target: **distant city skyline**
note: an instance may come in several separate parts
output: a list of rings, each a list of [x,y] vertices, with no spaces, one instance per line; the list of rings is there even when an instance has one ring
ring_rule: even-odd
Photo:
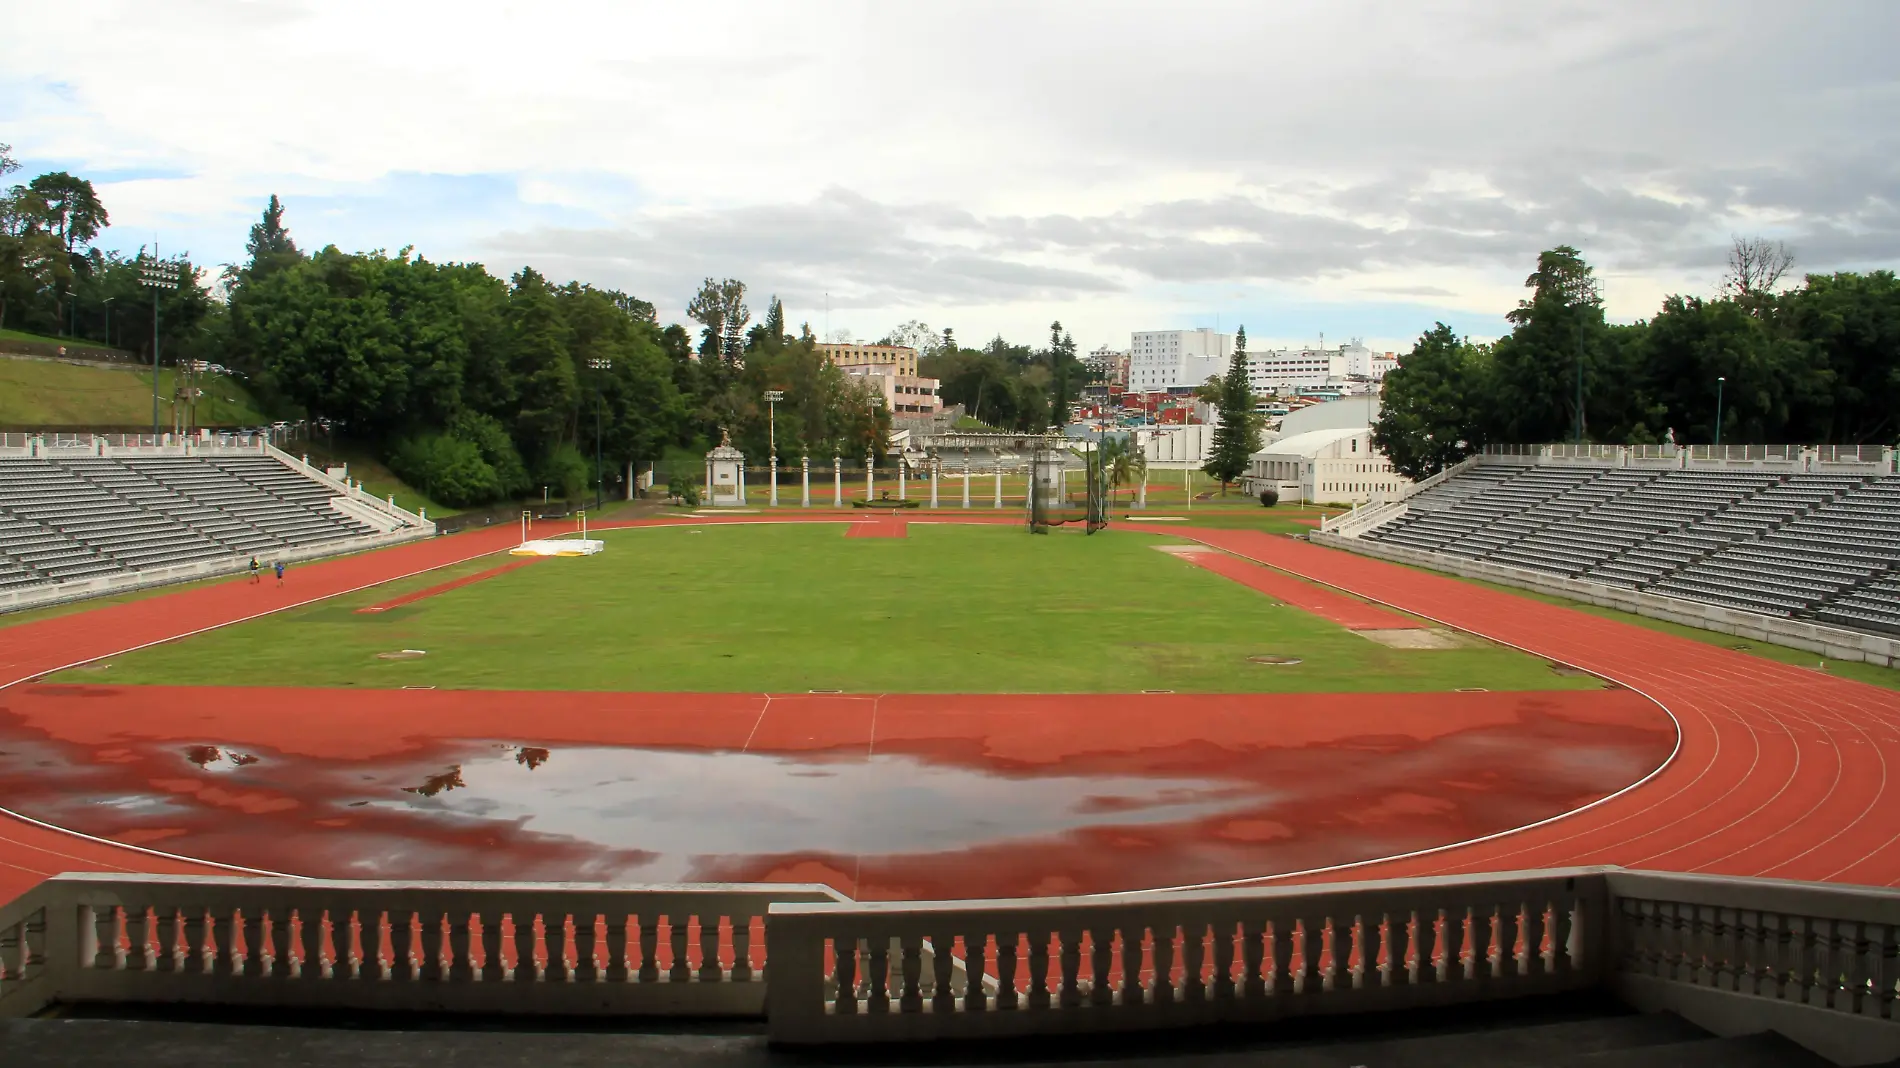
[[[1253,344],[1275,348],[1349,339],[1400,352],[1437,320],[1480,338],[1499,335],[1538,250],[1569,242],[1597,266],[1611,318],[1648,318],[1668,292],[1712,293],[1733,234],[1787,240],[1802,272],[1900,265],[1900,135],[1892,119],[1900,6],[1880,2],[1495,5],[1223,4],[1125,9],[1078,3],[567,4],[558,10],[477,1],[446,24],[432,5],[203,0],[186,7],[83,2],[49,7],[10,3],[0,51],[0,133],[30,174],[59,168],[93,179],[113,218],[100,245],[130,251],[155,240],[213,266],[241,258],[245,232],[274,192],[303,248],[399,249],[622,289],[651,301],[671,323],[705,276],[744,279],[757,312],[776,293],[790,319],[873,341],[906,319],[955,328],[962,343],[1041,343],[1059,318],[1084,352],[1143,331],[1246,324]]]

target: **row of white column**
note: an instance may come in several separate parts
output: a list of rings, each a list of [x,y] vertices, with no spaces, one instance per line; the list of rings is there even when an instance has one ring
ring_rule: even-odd
[[[809,458],[801,458],[801,507],[811,507],[811,466]],[[934,509],[940,507],[939,486],[942,475],[941,460],[932,462],[930,473],[930,506]],[[833,507],[844,507],[842,458],[834,457]],[[866,456],[866,500],[874,500],[876,495],[874,457]],[[775,455],[771,460],[770,505],[779,506],[778,464]],[[993,508],[1003,508],[1003,475],[1000,465],[994,469],[994,485]],[[962,482],[962,508],[971,508],[972,469],[965,465]],[[907,486],[905,465],[898,465],[898,500],[906,500]]]

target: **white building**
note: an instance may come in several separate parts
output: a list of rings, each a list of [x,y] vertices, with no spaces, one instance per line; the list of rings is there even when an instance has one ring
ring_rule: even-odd
[[[1376,386],[1398,362],[1393,352],[1378,353],[1354,342],[1334,349],[1318,348],[1267,350],[1248,353],[1249,384],[1256,394],[1295,395],[1305,391],[1335,389],[1342,393],[1376,392]]]
[[[1380,399],[1376,393],[1309,404],[1291,411],[1281,417],[1274,440],[1291,437],[1320,430],[1351,429],[1369,427],[1377,422],[1381,409]]]
[[[1389,460],[1373,448],[1369,426],[1310,431],[1279,439],[1253,455],[1245,486],[1250,495],[1270,486],[1278,490],[1281,500],[1318,503],[1365,503],[1398,490],[1410,481],[1391,468]]]
[[[1224,374],[1233,351],[1233,335],[1202,328],[1191,330],[1136,332],[1131,335],[1127,389],[1139,392],[1158,392],[1176,388],[1190,388],[1200,385],[1208,378]]]

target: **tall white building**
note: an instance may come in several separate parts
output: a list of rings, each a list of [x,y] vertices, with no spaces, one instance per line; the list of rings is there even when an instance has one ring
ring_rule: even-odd
[[[1198,386],[1208,378],[1224,374],[1233,351],[1233,335],[1206,328],[1191,330],[1136,332],[1131,335],[1127,389],[1139,392],[1154,392]]]

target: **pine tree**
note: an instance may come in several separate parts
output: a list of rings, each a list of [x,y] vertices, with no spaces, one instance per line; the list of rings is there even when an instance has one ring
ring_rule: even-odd
[[[246,246],[250,259],[248,274],[252,281],[295,263],[303,257],[283,224],[284,206],[276,195],[272,194],[260,221],[251,227]]]
[[[1245,330],[1243,326],[1238,329],[1229,368],[1222,382],[1217,407],[1220,422],[1214,433],[1210,453],[1203,471],[1219,481],[1224,495],[1229,483],[1236,481],[1246,472],[1257,445],[1259,418],[1255,413],[1251,387],[1248,380]]]

